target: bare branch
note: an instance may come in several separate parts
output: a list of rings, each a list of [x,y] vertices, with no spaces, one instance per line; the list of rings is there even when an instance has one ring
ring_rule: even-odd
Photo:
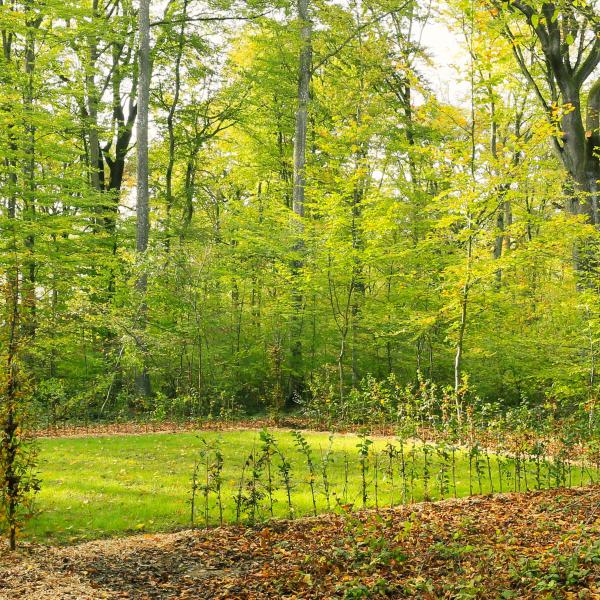
[[[599,32],[596,32],[596,37],[592,48],[585,59],[574,74],[575,83],[580,87],[593,72],[600,62],[600,41]]]

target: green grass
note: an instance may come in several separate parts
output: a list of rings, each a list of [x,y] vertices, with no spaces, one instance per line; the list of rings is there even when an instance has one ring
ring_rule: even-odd
[[[46,543],[61,543],[140,531],[161,531],[189,525],[191,476],[202,445],[197,435],[209,441],[221,437],[224,456],[223,487],[224,518],[228,523],[236,520],[235,497],[243,464],[253,449],[261,446],[257,431],[228,431],[221,433],[214,432],[166,434],[50,439],[40,440],[40,466],[42,486],[36,501],[37,515],[26,525],[25,537]],[[344,474],[344,456],[348,456],[350,474],[347,501],[362,506],[361,476],[357,446],[359,439],[354,435],[335,436],[329,476],[332,490],[343,500]],[[312,514],[312,503],[305,459],[295,446],[293,436],[287,432],[275,432],[276,443],[292,464],[293,502],[296,516]],[[309,433],[306,437],[312,448],[317,470],[316,485],[318,511],[326,510],[319,466],[321,455],[328,448],[328,433]],[[456,484],[458,496],[469,494],[469,472],[467,455],[457,453]],[[392,491],[389,478],[382,472],[379,476],[379,505],[390,505]],[[275,494],[275,516],[287,517],[287,507],[276,465],[274,471],[279,488]],[[431,455],[433,460],[429,485],[431,499],[440,499],[437,458],[434,450]],[[415,501],[423,499],[422,454],[419,450],[415,470],[420,473],[411,493]],[[372,459],[368,476],[369,506],[375,503]],[[400,483],[396,465],[394,501],[398,503],[401,497]],[[203,498],[199,492],[197,523],[203,524]],[[382,451],[388,439],[376,438],[371,450]],[[496,460],[492,459],[494,490],[499,490]],[[211,496],[211,520],[216,523],[217,509]],[[475,494],[479,489],[476,475],[473,471],[472,486]],[[484,494],[491,490],[486,473],[483,483]],[[514,479],[504,480],[504,490],[511,489]],[[533,465],[529,469],[530,487],[534,483]],[[268,505],[263,501],[262,514],[267,517]],[[577,473],[573,474],[573,483],[578,484]],[[380,460],[384,471],[384,456]],[[411,449],[407,449],[408,463]]]

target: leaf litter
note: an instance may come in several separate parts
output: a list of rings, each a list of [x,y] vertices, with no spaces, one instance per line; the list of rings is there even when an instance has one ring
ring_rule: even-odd
[[[346,506],[341,512],[289,521],[275,520],[256,527],[231,526],[156,534],[144,534],[61,547],[24,544],[16,554],[0,553],[0,599],[82,599],[127,598],[143,600],[213,598],[217,599],[384,598],[504,598],[555,598],[600,600],[600,485],[586,488],[550,490],[416,504],[389,509],[355,511]]]

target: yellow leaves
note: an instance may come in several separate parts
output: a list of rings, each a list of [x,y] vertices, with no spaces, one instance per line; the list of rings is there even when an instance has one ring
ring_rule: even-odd
[[[556,103],[553,103],[551,110],[552,119],[556,122],[563,118],[565,116],[571,113],[577,109],[572,103],[567,103],[560,105]]]

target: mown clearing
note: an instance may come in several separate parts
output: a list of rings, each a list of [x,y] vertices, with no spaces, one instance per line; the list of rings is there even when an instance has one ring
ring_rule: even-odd
[[[253,430],[234,431],[51,439],[40,439],[41,491],[36,501],[37,515],[28,523],[25,534],[28,539],[46,543],[68,543],[136,532],[151,532],[172,530],[190,526],[191,476],[202,446],[201,437],[208,442],[221,438],[223,455],[222,496],[224,524],[237,521],[236,498],[245,461],[253,451],[260,451],[259,431]],[[432,446],[429,451],[426,481],[422,446],[411,456],[411,444],[405,443],[406,490],[401,483],[401,458],[394,457],[392,482],[388,460],[383,451],[388,442],[399,443],[393,438],[373,438],[366,465],[367,506],[383,506],[422,500],[427,486],[427,496],[434,501],[441,498],[441,457]],[[312,451],[315,473],[313,483],[317,513],[336,509],[340,503],[362,508],[362,475],[358,445],[361,438],[351,434],[334,436],[327,475],[330,488],[329,508],[324,488],[322,465],[329,443],[328,433],[304,433]],[[457,450],[455,472],[446,464],[446,498],[455,494],[460,497],[479,492],[479,482],[483,493],[500,490],[498,460],[492,456],[488,466],[480,456],[480,477],[464,452]],[[310,476],[305,457],[300,453],[290,432],[278,431],[274,433],[277,445],[291,465],[292,501],[295,517],[314,513],[310,486]],[[286,494],[278,467],[280,460],[276,455],[272,463],[273,511],[274,517],[287,518],[289,511]],[[255,520],[260,521],[270,517],[266,468],[257,487],[263,496],[256,507]],[[515,467],[508,460],[504,465],[504,492],[515,488],[514,474],[510,480],[510,470]],[[213,525],[219,522],[215,494],[211,493],[209,500],[209,522]],[[197,523],[204,524],[204,499],[199,489],[196,496]],[[528,486],[535,487],[534,464],[529,464]],[[571,483],[579,486],[582,474],[577,468],[572,472]],[[241,510],[240,521],[248,521],[249,511]],[[246,467],[244,485],[248,484],[251,469]]]
[[[192,470],[202,447],[200,437],[208,441],[221,437],[224,455],[223,488],[224,516],[226,523],[235,520],[235,496],[244,463],[251,452],[260,446],[259,432],[255,430],[187,433],[51,439],[40,440],[40,451],[42,488],[37,499],[38,515],[28,524],[27,535],[39,541],[69,542],[137,531],[157,531],[189,526]],[[358,503],[361,495],[358,466],[357,435],[335,436],[330,471],[331,486],[341,495],[344,487],[344,458],[348,456],[350,474],[347,493],[347,502]],[[306,462],[297,449],[290,432],[277,432],[275,436],[279,446],[292,463],[293,493],[294,508],[299,516],[312,513],[312,505]],[[311,445],[316,463],[327,449],[329,442],[327,433],[306,433],[306,439]],[[275,516],[286,517],[285,492],[280,488],[275,493]],[[391,500],[383,482],[379,491],[379,501],[383,506]],[[326,509],[326,499],[317,489],[316,499],[319,512]],[[467,493],[466,473],[461,471],[459,481],[461,494]],[[386,442],[385,438],[377,438],[372,446],[380,451]],[[211,516],[216,521],[216,510],[211,497]]]

